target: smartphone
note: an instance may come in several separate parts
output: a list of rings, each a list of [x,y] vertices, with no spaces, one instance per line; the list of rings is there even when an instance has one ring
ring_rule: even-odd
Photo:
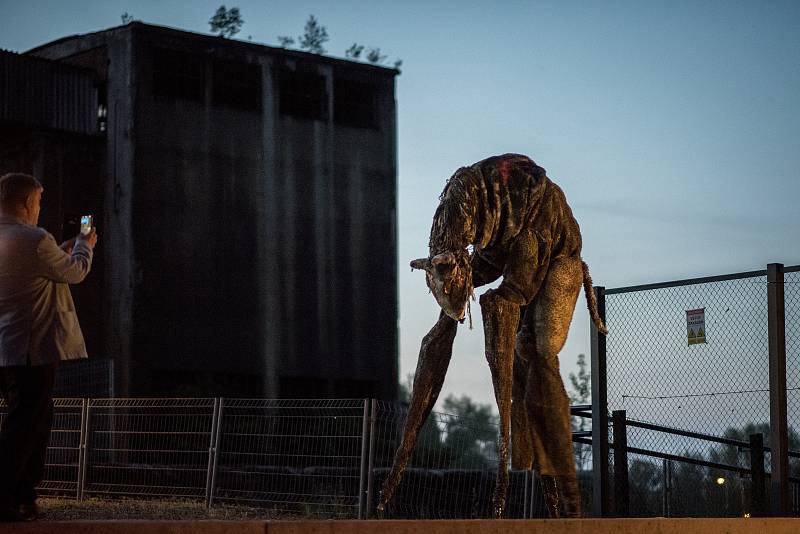
[[[82,215],[80,219],[80,233],[83,235],[87,235],[90,233],[92,226],[92,215]]]

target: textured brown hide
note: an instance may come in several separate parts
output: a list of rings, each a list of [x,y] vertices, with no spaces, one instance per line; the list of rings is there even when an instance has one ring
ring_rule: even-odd
[[[429,257],[412,261],[412,267],[425,269],[428,285],[443,310],[437,323],[423,339],[403,439],[396,453],[392,469],[383,486],[377,510],[382,515],[395,490],[410,457],[420,429],[437,400],[452,353],[453,341],[472,289],[504,277],[499,287],[480,296],[484,324],[486,357],[489,364],[500,418],[499,463],[493,506],[495,518],[503,515],[508,484],[509,438],[513,434],[513,466],[518,469],[536,469],[542,476],[550,515],[559,517],[559,491],[568,516],[580,516],[580,503],[571,440],[569,400],[560,377],[558,355],[565,342],[580,287],[585,290],[591,318],[601,332],[606,333],[598,314],[588,270],[581,258],[581,233],[561,189],[546,176],[546,171],[524,155],[508,154],[492,157],[456,171],[444,189],[434,217],[429,244]],[[467,246],[474,246],[471,256]]]

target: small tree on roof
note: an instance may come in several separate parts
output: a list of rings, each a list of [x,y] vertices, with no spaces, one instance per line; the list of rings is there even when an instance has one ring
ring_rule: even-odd
[[[228,10],[224,5],[221,5],[209,21],[210,27],[210,31],[215,33],[224,38],[230,38],[239,32],[243,23],[239,8],[235,7]]]
[[[321,26],[313,15],[310,15],[306,23],[304,30],[304,34],[298,38],[300,48],[316,54],[324,54],[325,50],[323,44],[329,40],[328,34],[325,26]]]

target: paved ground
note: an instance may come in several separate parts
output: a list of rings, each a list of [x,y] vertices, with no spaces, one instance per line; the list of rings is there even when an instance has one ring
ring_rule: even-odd
[[[609,519],[549,520],[397,521],[235,521],[79,521],[19,523],[0,524],[2,534],[421,534],[676,534],[797,534],[800,530],[800,519],[762,519],[758,518],[708,519],[656,519]]]

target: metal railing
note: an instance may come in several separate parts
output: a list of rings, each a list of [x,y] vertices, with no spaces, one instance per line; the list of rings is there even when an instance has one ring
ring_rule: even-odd
[[[789,457],[788,447],[800,448],[800,421],[800,268],[771,263],[766,270],[612,289],[596,287],[599,309],[610,330],[606,338],[592,329],[593,429],[592,437],[594,460],[593,507],[595,516],[612,515],[614,492],[610,475],[613,470],[613,446],[609,451],[608,412],[622,409],[635,420],[688,432],[711,434],[728,437],[762,432],[775,449],[765,455],[770,476],[771,514],[780,515],[798,512],[796,477],[800,476],[800,464]],[[660,454],[707,460],[719,452],[706,441],[691,441],[686,435],[660,440]],[[692,344],[687,341],[686,310],[705,308],[705,343]],[[645,430],[638,426],[628,439],[644,440]]]
[[[613,487],[611,503],[612,515],[623,517],[658,516],[671,517],[704,516],[769,516],[771,497],[767,489],[772,474],[765,467],[765,461],[773,451],[764,444],[763,433],[754,433],[739,439],[677,429],[640,421],[627,419],[626,411],[615,411],[612,416],[611,475]],[[789,512],[793,515],[800,515],[800,477],[789,477],[791,495]],[[800,463],[800,451],[787,451],[791,463]],[[580,438],[576,441],[589,442],[586,438]]]

